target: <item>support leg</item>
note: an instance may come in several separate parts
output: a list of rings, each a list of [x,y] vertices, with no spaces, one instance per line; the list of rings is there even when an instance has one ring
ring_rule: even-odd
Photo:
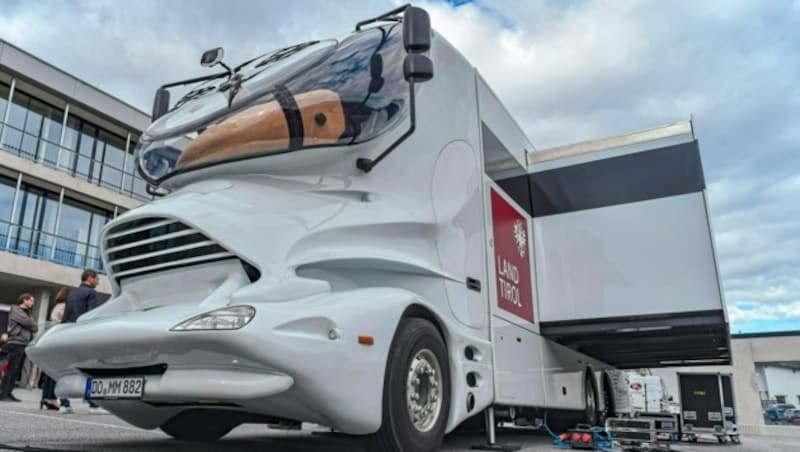
[[[490,445],[496,445],[496,428],[494,408],[491,406],[486,409],[486,414],[485,418],[486,422],[486,431],[488,443]]]

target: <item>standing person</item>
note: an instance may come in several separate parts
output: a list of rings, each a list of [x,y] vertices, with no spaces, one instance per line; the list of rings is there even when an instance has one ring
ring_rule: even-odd
[[[47,407],[48,410],[55,410],[59,409],[57,398],[55,392],[56,380],[43,373],[42,397],[40,401],[40,409]],[[51,312],[50,317],[51,326],[61,323],[63,319],[67,297],[70,291],[69,287],[61,287],[57,293],[55,299],[55,304]]]
[[[0,386],[0,401],[11,402],[20,402],[12,393],[23,364],[25,355],[25,348],[32,340],[39,328],[30,314],[35,302],[34,296],[29,293],[23,293],[18,299],[17,306],[12,306],[9,312],[8,331],[8,341],[4,348],[8,353],[9,366]]]
[[[80,286],[71,290],[68,294],[64,312],[63,323],[71,323],[76,322],[79,317],[89,311],[99,306],[99,298],[95,289],[99,283],[99,277],[96,271],[87,269],[82,272]],[[99,414],[105,414],[108,413],[89,398],[87,398],[90,413]],[[61,407],[58,412],[65,413],[73,413],[69,399],[60,399]]]
[[[8,339],[8,334],[4,331],[0,336],[0,381],[2,381],[2,378],[6,371],[8,362],[7,361],[7,356],[8,354],[4,347]]]

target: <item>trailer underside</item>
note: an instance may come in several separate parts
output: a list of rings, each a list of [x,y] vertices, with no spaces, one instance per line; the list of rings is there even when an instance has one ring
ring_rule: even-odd
[[[630,317],[605,319],[585,319],[572,321],[546,322],[541,323],[541,334],[563,345],[622,369],[701,365],[727,365],[731,363],[728,329],[723,312],[719,310]]]

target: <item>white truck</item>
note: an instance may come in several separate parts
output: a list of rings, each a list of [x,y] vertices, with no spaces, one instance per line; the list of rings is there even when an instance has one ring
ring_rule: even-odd
[[[197,84],[172,106],[166,85],[156,93],[153,123],[141,138],[137,152],[142,175],[165,197],[119,216],[105,228],[102,239],[103,260],[114,292],[111,300],[73,323],[52,327],[29,348],[29,356],[56,381],[60,397],[90,396],[107,410],[135,426],[161,429],[178,439],[218,439],[241,423],[292,424],[311,422],[370,439],[374,451],[431,451],[465,419],[486,412],[493,438],[494,421],[545,417],[554,423],[575,414],[594,424],[614,407],[606,369],[729,361],[727,323],[716,267],[698,146],[690,122],[621,137],[549,150],[536,150],[480,75],[460,53],[432,28],[425,10],[405,6],[380,17],[364,21],[343,39],[312,41],[271,52],[230,69],[221,59],[221,49],[205,53],[203,65],[222,65],[226,71],[185,82]]]

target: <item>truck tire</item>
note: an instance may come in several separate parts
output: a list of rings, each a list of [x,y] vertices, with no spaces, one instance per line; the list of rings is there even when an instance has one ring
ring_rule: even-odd
[[[187,441],[211,441],[219,439],[228,433],[234,428],[238,426],[239,422],[226,417],[226,412],[211,412],[206,410],[202,411],[187,411],[179,414],[171,418],[161,425],[160,429],[175,439]]]
[[[604,408],[601,414],[600,422],[603,427],[607,419],[616,416],[616,409],[613,391],[609,376],[604,371],[602,381],[602,399],[604,403]]]
[[[591,426],[596,426],[599,421],[598,401],[599,399],[596,384],[591,370],[587,369],[585,377],[585,383],[584,400],[586,408],[585,407],[584,421]]]
[[[384,381],[382,422],[379,431],[369,438],[370,446],[368,450],[378,450],[384,452],[433,452],[439,447],[442,441],[449,416],[450,400],[450,378],[446,347],[438,330],[429,320],[418,318],[405,318],[400,322],[388,355]]]

